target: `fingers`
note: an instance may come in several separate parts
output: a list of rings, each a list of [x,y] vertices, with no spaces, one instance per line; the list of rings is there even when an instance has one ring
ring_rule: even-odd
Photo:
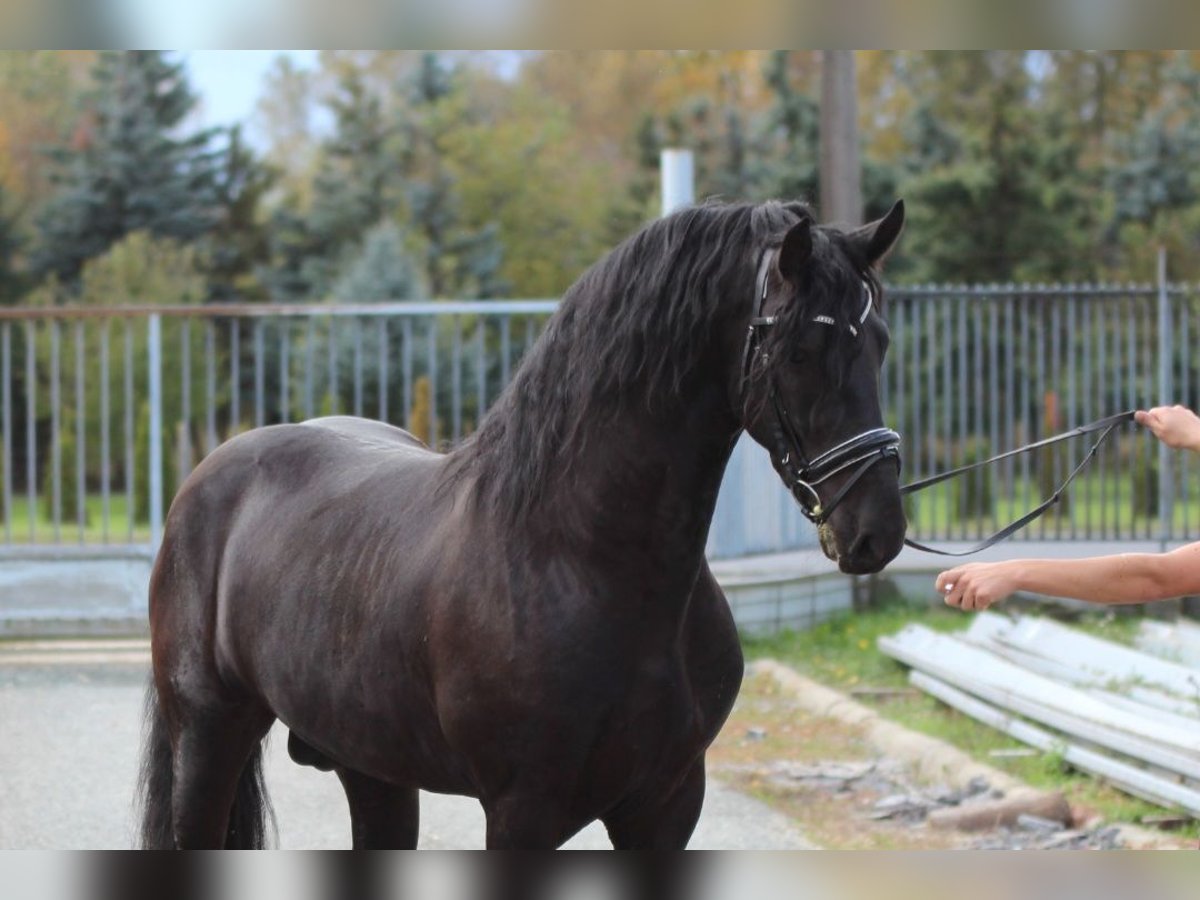
[[[981,611],[987,609],[995,599],[989,589],[984,586],[988,583],[986,576],[980,574],[977,568],[959,567],[941,573],[935,581],[936,589],[946,605],[966,611]]]

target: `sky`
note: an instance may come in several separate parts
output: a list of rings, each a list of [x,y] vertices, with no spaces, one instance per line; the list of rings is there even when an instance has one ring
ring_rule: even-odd
[[[277,56],[286,55],[300,68],[316,68],[319,50],[275,50],[229,51],[194,50],[179,53],[187,65],[192,86],[202,98],[198,114],[201,125],[208,126],[221,126],[248,122],[261,93],[264,76]]]

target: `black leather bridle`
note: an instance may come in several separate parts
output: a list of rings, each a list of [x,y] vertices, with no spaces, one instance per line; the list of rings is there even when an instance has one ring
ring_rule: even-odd
[[[799,436],[779,397],[774,380],[768,371],[768,398],[774,410],[773,445],[769,450],[782,479],[799,504],[804,515],[817,526],[823,524],[867,471],[878,462],[889,458],[900,468],[900,434],[883,426],[862,432],[810,459],[804,454]],[[748,327],[742,358],[742,382],[744,392],[756,359],[766,370],[767,354],[762,345],[762,332],[776,324],[779,316],[764,316],[763,311],[768,293],[771,251],[762,252],[756,286],[756,306]],[[830,478],[853,467],[852,472],[828,504],[823,504],[815,487]],[[862,325],[871,311],[873,300],[870,288],[864,281],[865,306],[858,324]],[[831,317],[819,315],[812,321],[827,326],[837,325]],[[859,329],[852,324],[848,327],[856,337]]]

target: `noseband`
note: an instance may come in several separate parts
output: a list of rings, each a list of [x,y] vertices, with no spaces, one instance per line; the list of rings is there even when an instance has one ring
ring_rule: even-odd
[[[804,515],[817,526],[823,524],[856,484],[876,462],[892,458],[900,468],[900,434],[884,427],[867,430],[829,449],[810,460],[804,455],[798,434],[779,398],[774,379],[769,376],[768,395],[774,411],[774,440],[770,452],[782,479],[797,501]],[[770,252],[764,251],[759,268],[756,287],[756,309],[749,324],[742,357],[742,385],[746,386],[755,360],[760,358],[764,368],[768,361],[768,354],[762,347],[762,332],[776,324],[778,316],[762,316],[768,292]],[[828,504],[823,505],[815,486],[852,467],[857,467]],[[870,312],[873,302],[870,287],[864,282],[865,305],[858,324],[862,326]],[[836,323],[830,316],[818,315],[812,321],[834,327]],[[859,329],[851,323],[850,332],[857,337]]]

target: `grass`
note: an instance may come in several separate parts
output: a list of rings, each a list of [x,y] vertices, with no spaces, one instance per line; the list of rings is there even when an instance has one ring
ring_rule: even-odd
[[[1029,537],[1052,538],[1072,535],[1072,531],[1089,537],[1158,535],[1160,516],[1134,512],[1134,486],[1131,478],[1083,474],[1067,489],[1068,505],[1064,515],[1053,508],[1028,528]],[[993,476],[991,515],[960,517],[955,508],[957,485],[954,481],[939,484],[913,495],[910,501],[910,534],[930,538],[949,535],[969,537],[986,534],[1032,510],[1045,499],[1035,478],[1023,479],[1018,474],[1010,491],[1002,478]],[[1173,508],[1174,532],[1182,534],[1200,523],[1200,496],[1190,482],[1185,493],[1181,484]],[[965,484],[975,476],[968,474],[957,480]]]
[[[110,494],[106,530],[103,496],[91,493],[85,500],[86,518],[81,534],[74,505],[69,509],[64,507],[61,520],[56,529],[53,519],[45,514],[43,499],[39,496],[31,530],[30,507],[27,496],[14,495],[11,513],[5,523],[15,543],[70,543],[105,544],[144,543],[150,541],[149,523],[136,522],[131,531],[126,494],[122,492]]]
[[[881,653],[876,646],[877,637],[893,634],[906,624],[916,622],[940,632],[955,632],[969,627],[972,617],[957,611],[935,607],[895,605],[886,609],[834,618],[806,632],[789,632],[765,638],[744,637],[744,643],[748,658],[775,658],[818,682],[846,692],[860,687],[901,688],[908,687],[908,668]],[[1041,753],[1025,757],[993,757],[991,751],[1025,747],[1021,743],[956,711],[924,693],[881,696],[861,695],[859,701],[899,724],[955,745],[980,761],[1006,772],[1036,787],[1063,791],[1074,806],[1096,811],[1108,821],[1137,822],[1143,816],[1161,814],[1165,810],[1117,791],[1097,778],[1071,769],[1057,753]],[[1098,614],[1084,617],[1072,624],[1086,632],[1129,645],[1138,626],[1135,617]],[[1183,837],[1200,837],[1200,821],[1193,821],[1177,833]]]

